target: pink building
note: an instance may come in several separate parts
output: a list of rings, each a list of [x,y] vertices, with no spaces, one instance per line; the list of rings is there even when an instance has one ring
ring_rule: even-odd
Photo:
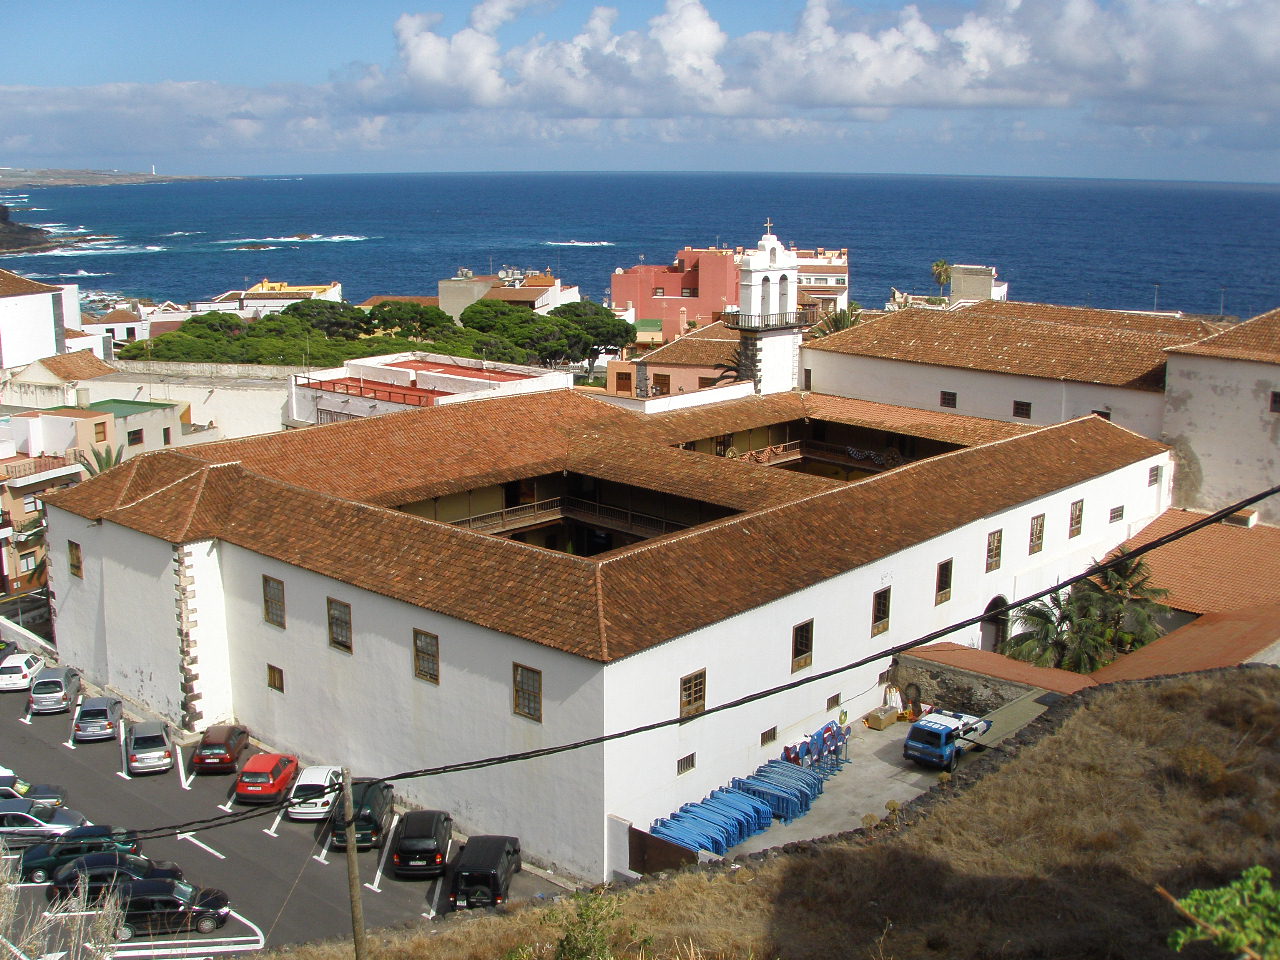
[[[661,342],[670,342],[692,328],[707,325],[727,307],[738,305],[738,274],[733,250],[701,249],[685,247],[671,265],[638,265],[612,275],[611,298],[614,309],[627,309],[641,330],[645,321],[661,321]]]

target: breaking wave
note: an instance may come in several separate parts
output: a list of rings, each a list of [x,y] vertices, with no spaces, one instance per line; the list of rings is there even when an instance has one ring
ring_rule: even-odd
[[[108,243],[101,243],[72,248],[62,248],[53,250],[10,254],[14,257],[61,257],[142,254],[167,251],[168,247],[158,245],[135,245]]]
[[[352,235],[336,235],[298,234],[293,236],[254,238],[244,238],[212,241],[221,244],[271,243],[280,244],[331,242],[356,242],[368,240],[368,236]]]
[[[162,235],[166,237],[176,237],[200,235],[205,233],[205,231],[174,231]]]
[[[544,241],[543,245],[556,246],[604,247],[610,247],[616,245],[612,242],[608,241],[587,241],[572,240],[568,241]]]

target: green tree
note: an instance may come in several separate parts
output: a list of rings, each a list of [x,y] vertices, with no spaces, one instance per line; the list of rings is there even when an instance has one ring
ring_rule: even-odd
[[[339,302],[313,299],[306,299],[290,304],[280,312],[282,316],[295,317],[308,323],[331,337],[354,338],[374,332],[368,313],[344,301]]]
[[[483,332],[500,332],[503,327],[515,324],[531,322],[538,315],[529,307],[500,300],[479,300],[464,309],[459,318],[463,326]]]
[[[430,332],[441,328],[455,326],[454,321],[443,310],[436,306],[403,301],[385,301],[374,306],[369,312],[369,318],[372,328],[386,334],[396,334],[415,339],[426,338]]]
[[[586,354],[588,365],[588,377],[593,375],[596,362],[604,350],[619,350],[635,341],[635,329],[633,325],[616,317],[611,310],[590,300],[582,300],[574,303],[563,304],[550,310],[550,316],[572,322],[584,330],[590,341],[590,346]]]
[[[105,472],[123,461],[124,445],[121,444],[114,448],[108,447],[90,447],[92,459],[86,456],[83,450],[78,452],[78,460],[89,476],[95,476]]]
[[[1208,942],[1228,953],[1251,960],[1280,960],[1280,892],[1271,885],[1271,872],[1263,866],[1254,866],[1244,871],[1240,878],[1220,888],[1192,890],[1187,897],[1177,900],[1160,887],[1155,889],[1171,902],[1178,913],[1195,925],[1175,930],[1169,937],[1169,946],[1180,952],[1188,945],[1199,942]]]
[[[579,361],[585,358],[592,345],[588,334],[575,323],[555,317],[532,314],[534,319],[523,322],[510,322],[501,326],[497,332],[516,346],[528,350],[544,364]]]
[[[999,652],[1007,656],[1045,667],[1051,667],[1085,673],[1094,671],[1114,659],[1115,649],[1112,633],[1106,618],[1106,604],[1098,591],[1073,589],[1052,594],[1043,599],[1023,605],[1014,612],[1013,620],[1022,630],[1009,636]]]
[[[945,286],[951,282],[951,275],[952,265],[944,259],[939,259],[932,264],[931,269],[934,282],[938,284],[940,297]]]
[[[753,376],[749,361],[743,354],[740,346],[734,346],[728,363],[715,364],[714,368],[718,373],[713,384],[730,383],[752,380]]]

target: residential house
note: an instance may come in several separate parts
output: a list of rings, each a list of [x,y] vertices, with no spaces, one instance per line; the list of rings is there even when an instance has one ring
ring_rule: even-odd
[[[85,349],[69,353],[40,357],[13,371],[6,371],[0,382],[0,402],[31,409],[76,405],[79,390],[93,380],[115,373],[116,368],[103,360],[90,350]]]
[[[342,285],[335,280],[324,284],[299,285],[265,279],[244,290],[231,290],[207,300],[194,300],[188,306],[192,314],[216,311],[230,313],[249,319],[257,319],[270,313],[277,313],[293,304],[307,300],[342,302]]]
[[[543,272],[504,267],[498,274],[477,276],[469,269],[462,267],[454,277],[438,282],[438,306],[456,321],[467,307],[481,300],[495,300],[527,307],[537,313],[544,315],[561,305],[582,300],[577,285],[565,285],[548,271]]]
[[[638,333],[648,334],[640,342],[670,342],[690,330],[711,323],[720,312],[738,305],[738,269],[734,251],[716,248],[704,249],[684,247],[671,264],[640,264],[624,270],[620,268],[612,275],[610,298],[614,310],[637,325]],[[641,330],[641,323],[657,329]]]
[[[0,268],[0,369],[7,370],[25,365],[38,358],[65,352],[65,331],[80,329],[80,314],[78,287],[74,285],[51,285],[28,279]]]
[[[732,368],[736,368],[739,334],[720,321],[714,321],[691,331],[652,351],[638,355],[634,359],[608,361],[605,386],[608,393],[626,397],[656,397],[705,389],[719,385],[733,379]]]

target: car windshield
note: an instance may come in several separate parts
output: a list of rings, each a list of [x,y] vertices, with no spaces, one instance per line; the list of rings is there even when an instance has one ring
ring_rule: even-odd
[[[293,790],[293,797],[296,799],[311,799],[320,797],[325,791],[324,785],[316,784],[300,784]]]
[[[81,720],[88,721],[101,721],[108,719],[108,713],[106,709],[102,708],[89,708],[81,710],[79,715]]]
[[[32,693],[36,695],[55,694],[62,692],[63,688],[61,681],[51,680],[37,681],[33,686]]]
[[[245,772],[241,774],[241,781],[245,783],[256,784],[270,783],[270,777],[268,772]]]
[[[163,735],[148,735],[144,736],[135,736],[133,742],[134,748],[139,750],[146,749],[158,749],[166,746],[166,742]]]
[[[925,746],[934,747],[941,746],[942,740],[941,736],[938,732],[922,728],[917,728],[911,732],[910,739]]]

